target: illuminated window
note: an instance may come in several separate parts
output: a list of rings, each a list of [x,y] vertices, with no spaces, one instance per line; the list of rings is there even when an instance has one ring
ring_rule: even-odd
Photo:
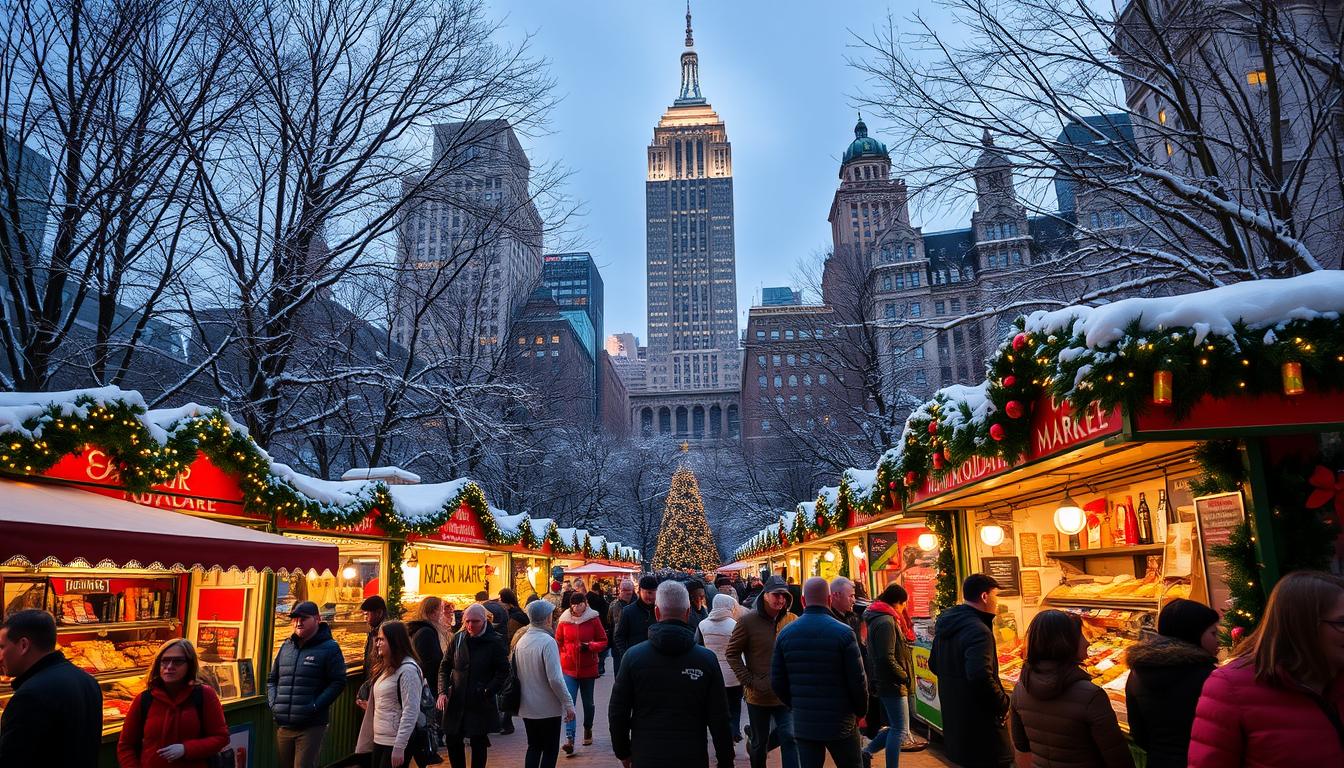
[[[1267,82],[1267,75],[1265,70],[1254,70],[1249,72],[1248,71],[1246,78],[1249,85],[1261,87],[1265,86]]]

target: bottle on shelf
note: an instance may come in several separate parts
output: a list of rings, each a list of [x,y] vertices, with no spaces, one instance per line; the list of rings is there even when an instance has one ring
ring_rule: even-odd
[[[1133,546],[1139,543],[1137,518],[1131,496],[1126,498],[1124,503],[1117,508],[1119,520],[1123,527],[1123,545]]]
[[[1158,499],[1158,514],[1165,522],[1168,525],[1174,524],[1178,522],[1173,510],[1168,504],[1166,491],[1160,489]]]
[[[1140,492],[1138,508],[1135,517],[1135,528],[1137,535],[1137,542],[1130,542],[1142,545],[1148,545],[1154,543],[1153,522],[1150,508],[1147,503],[1145,493]]]

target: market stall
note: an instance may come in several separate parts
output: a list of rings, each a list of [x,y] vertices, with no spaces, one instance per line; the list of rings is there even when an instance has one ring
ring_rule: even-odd
[[[1338,439],[1319,436],[1344,428],[1344,328],[1344,273],[1327,272],[1286,279],[1233,285],[1197,294],[1037,313],[1020,321],[1017,331],[990,359],[988,380],[977,386],[948,386],[911,414],[899,443],[880,458],[868,496],[841,499],[839,509],[891,497],[868,541],[875,588],[888,580],[889,551],[934,575],[930,614],[956,602],[958,581],[972,571],[988,572],[1004,586],[994,627],[1004,682],[1011,688],[1020,672],[1023,634],[1033,615],[1047,607],[1079,614],[1090,644],[1085,668],[1104,689],[1124,723],[1124,649],[1154,627],[1156,613],[1170,598],[1187,597],[1205,602],[1221,612],[1226,643],[1252,627],[1278,574],[1299,568],[1340,567],[1344,549],[1330,527],[1344,505],[1335,501],[1343,460]],[[796,558],[811,538],[824,539],[842,524],[840,514],[823,511],[787,532],[768,529],[746,543],[738,555]],[[939,725],[937,684],[927,665],[927,633],[916,623],[917,718]]]
[[[104,690],[104,737],[113,742],[133,700],[145,686],[148,670],[161,643],[184,636],[196,645],[201,659],[200,675],[216,689],[228,710],[258,710],[264,707],[263,675],[268,662],[266,642],[268,601],[265,585],[270,572],[333,572],[339,562],[334,548],[146,506],[47,481],[31,482],[0,478],[5,504],[0,506],[0,586],[5,614],[28,607],[50,611],[57,618],[59,647],[72,662],[92,674]],[[7,679],[0,677],[0,710],[11,695]]]

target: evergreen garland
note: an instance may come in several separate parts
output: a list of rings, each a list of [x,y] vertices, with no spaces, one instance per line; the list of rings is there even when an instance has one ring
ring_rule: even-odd
[[[926,515],[925,524],[929,531],[937,537],[939,552],[937,562],[937,578],[934,598],[932,602],[932,612],[935,616],[944,609],[954,606],[957,602],[957,577],[953,547],[952,524],[952,514],[943,512],[933,512]]]
[[[512,535],[499,528],[481,487],[469,481],[435,513],[411,519],[398,514],[387,486],[380,482],[368,484],[351,504],[324,503],[307,496],[273,472],[270,459],[244,430],[219,409],[180,419],[166,428],[167,440],[160,445],[142,418],[146,410],[139,404],[120,399],[102,401],[89,394],[79,394],[69,403],[50,403],[7,434],[0,448],[0,472],[16,475],[41,475],[66,456],[96,445],[106,453],[119,474],[122,487],[137,494],[178,477],[200,453],[239,483],[245,514],[269,518],[274,531],[282,520],[301,521],[324,531],[359,525],[369,519],[393,537],[412,535],[433,536],[462,505],[468,507],[480,522],[486,541],[495,545],[540,548],[525,517],[518,533]],[[549,533],[555,554],[571,554],[581,548],[560,541],[553,522]]]

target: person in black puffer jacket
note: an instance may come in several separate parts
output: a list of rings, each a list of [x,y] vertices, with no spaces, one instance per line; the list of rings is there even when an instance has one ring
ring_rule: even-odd
[[[1218,614],[1203,604],[1185,599],[1175,599],[1162,609],[1158,621],[1158,636],[1130,647],[1127,651],[1127,661],[1130,671],[1126,684],[1126,698],[1130,731],[1133,740],[1146,751],[1148,768],[1184,768],[1187,764],[1187,756],[1196,709],[1204,684],[1216,667]]]
[[[656,610],[658,620],[648,631],[648,641],[630,649],[623,659],[612,690],[608,713],[614,756],[635,768],[706,768],[710,765],[706,735],[708,729],[714,748],[717,768],[733,768],[734,750],[723,679],[715,653],[695,644],[694,634],[686,621],[690,611],[690,597],[680,582],[668,581],[657,587]]]
[[[964,768],[994,768],[1013,765],[1014,757],[1007,726],[1010,701],[999,676],[998,659],[992,632],[992,623],[997,611],[999,584],[986,574],[970,574],[962,584],[963,602],[941,612],[936,621],[929,665],[937,680],[948,759]]]
[[[827,751],[839,766],[857,765],[861,759],[857,719],[866,713],[868,699],[867,684],[857,638],[851,627],[833,618],[829,604],[829,586],[824,578],[812,577],[803,586],[804,611],[801,617],[781,629],[775,643],[771,666],[771,684],[775,694],[792,711],[793,731],[801,768],[821,768]]]
[[[347,670],[345,659],[327,623],[320,621],[318,605],[306,600],[296,605],[290,613],[294,634],[281,645],[267,678],[267,700],[277,726],[277,747],[282,768],[315,766],[328,722],[328,708],[337,698],[346,684]]]
[[[613,639],[613,643],[618,651],[623,656],[635,646],[647,639],[649,629],[656,621],[654,613],[654,603],[655,593],[659,585],[657,579],[649,574],[640,579],[637,599],[627,606],[621,613]]]

